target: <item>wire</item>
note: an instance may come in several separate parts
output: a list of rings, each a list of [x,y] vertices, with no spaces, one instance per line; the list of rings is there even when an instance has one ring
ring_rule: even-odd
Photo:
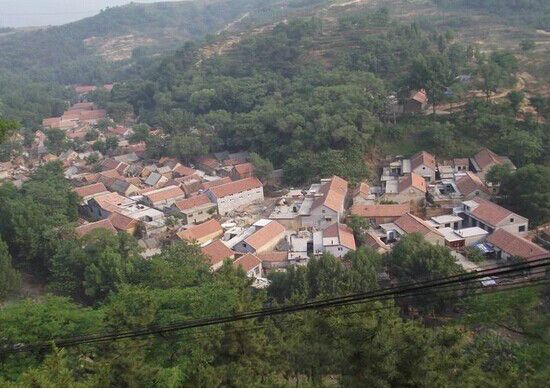
[[[2,347],[6,351],[24,351],[49,347],[52,342],[62,347],[91,343],[137,337],[202,327],[276,315],[285,314],[314,309],[320,309],[347,304],[357,304],[370,299],[377,299],[390,298],[412,292],[468,281],[477,280],[491,276],[507,275],[523,270],[528,270],[548,266],[549,263],[541,263],[548,259],[544,258],[525,264],[518,264],[509,266],[504,269],[490,272],[485,271],[442,278],[428,282],[426,286],[424,283],[414,283],[410,286],[377,290],[372,292],[351,295],[330,299],[320,300],[307,303],[249,312],[223,317],[217,317],[193,320],[166,326],[153,326],[148,328],[116,333],[91,335],[65,339],[52,340],[25,345],[9,345]]]

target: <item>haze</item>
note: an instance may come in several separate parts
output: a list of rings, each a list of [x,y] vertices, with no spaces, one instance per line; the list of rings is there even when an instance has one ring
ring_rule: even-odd
[[[101,9],[111,6],[118,6],[130,3],[130,0],[0,0],[0,27],[23,27],[34,26],[57,25],[63,24],[74,21],[97,14]],[[160,0],[140,0],[136,2],[147,3],[152,3]]]

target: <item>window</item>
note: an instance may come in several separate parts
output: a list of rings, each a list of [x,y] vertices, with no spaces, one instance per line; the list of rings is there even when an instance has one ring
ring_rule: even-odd
[[[520,226],[519,225],[518,231],[520,232],[524,232],[526,230],[526,226],[524,225]]]
[[[514,218],[510,218],[510,222],[513,223],[514,222]]]

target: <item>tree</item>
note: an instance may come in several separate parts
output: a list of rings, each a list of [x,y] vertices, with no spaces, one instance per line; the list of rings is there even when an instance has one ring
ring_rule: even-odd
[[[499,86],[501,86],[503,78],[502,69],[498,65],[493,62],[484,63],[479,66],[478,72],[481,79],[481,88],[485,93],[487,101],[489,101],[492,92],[495,92]]]
[[[250,161],[254,167],[254,174],[262,183],[267,184],[273,172],[273,164],[268,160],[264,159],[256,153],[250,153]]]
[[[509,100],[514,113],[518,112],[525,97],[524,93],[520,91],[512,91],[506,96]]]
[[[535,49],[536,45],[535,41],[531,39],[525,39],[520,42],[520,47],[522,51],[526,52],[531,51],[534,49]]]
[[[197,157],[206,155],[209,150],[207,144],[201,140],[198,136],[192,135],[172,135],[169,146],[169,153],[180,160],[185,163],[189,163],[193,159]]]
[[[0,238],[0,301],[6,297],[10,293],[15,291],[19,288],[21,280],[20,275],[12,266],[12,260],[11,256],[8,251],[8,248],[5,242]]]
[[[46,134],[47,138],[45,144],[49,151],[54,154],[58,155],[67,150],[68,145],[66,135],[65,137],[65,132],[60,129],[52,128],[47,131]]]
[[[8,135],[9,135],[15,130],[19,128],[19,126],[17,122],[3,119],[0,117],[0,145],[4,142]]]
[[[550,177],[550,168],[545,166],[535,165],[531,164],[517,169],[514,173],[504,176],[501,182],[500,189],[500,194],[502,201],[502,205],[525,217],[529,218],[531,228],[550,221],[550,182],[547,177]]]
[[[485,178],[487,182],[498,185],[502,182],[504,178],[510,174],[512,170],[512,167],[510,163],[505,163],[501,165],[497,164],[492,166],[487,173]]]
[[[62,295],[67,295],[90,304],[101,301],[127,281],[134,270],[138,249],[136,243],[125,238],[124,234],[113,235],[110,231],[99,229],[79,239],[70,239],[63,242],[51,260],[50,269],[51,275],[50,289]]]
[[[525,130],[515,129],[511,131],[507,131],[497,139],[496,150],[510,157],[514,163],[521,166],[526,164],[535,162],[539,159],[543,152],[543,148],[540,137]]]

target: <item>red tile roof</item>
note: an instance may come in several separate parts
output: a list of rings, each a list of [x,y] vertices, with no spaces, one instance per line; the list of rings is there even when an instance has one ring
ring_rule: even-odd
[[[225,197],[242,192],[248,191],[257,188],[262,188],[263,186],[261,182],[256,178],[247,178],[235,181],[220,185],[209,189],[217,198],[221,198]]]
[[[498,155],[487,148],[482,148],[474,157],[474,159],[478,165],[482,170],[485,170],[491,166],[495,164],[502,164],[505,162]]]
[[[394,222],[398,227],[408,234],[419,233],[424,236],[431,232],[435,233],[442,236],[442,234],[436,229],[431,226],[425,221],[409,213],[407,213],[399,218]]]
[[[333,176],[330,180],[322,185],[320,189],[322,196],[318,197],[314,200],[312,205],[312,209],[316,208],[322,205],[337,212],[343,212],[346,195],[347,195],[348,185],[347,181],[337,176]]]
[[[234,266],[243,268],[244,272],[248,272],[256,267],[261,264],[261,261],[256,255],[249,253],[243,256],[242,256],[234,261],[233,264]]]
[[[156,189],[152,191],[142,194],[152,203],[156,203],[162,201],[173,199],[185,196],[185,194],[182,189],[178,186],[172,185],[173,186],[168,186],[160,189]]]
[[[427,192],[427,185],[425,179],[417,174],[412,172],[402,178],[399,183],[398,188],[400,193],[412,187],[417,189],[423,192]]]
[[[487,242],[495,246],[513,256],[523,258],[527,260],[539,255],[548,254],[548,251],[528,240],[519,236],[513,234],[503,229],[498,229],[487,238]]]
[[[481,179],[471,172],[467,171],[464,176],[459,177],[456,181],[456,184],[459,190],[462,195],[467,196],[472,193],[476,191],[480,191],[487,192],[487,189],[485,185],[481,180]]]
[[[434,170],[436,169],[436,161],[435,157],[431,154],[425,151],[421,151],[410,158],[411,164],[411,168],[414,169],[421,165],[424,165]]]
[[[242,178],[251,177],[253,174],[254,170],[254,166],[250,163],[242,163],[244,164],[239,164],[234,166],[234,169],[238,176]]]
[[[73,191],[83,198],[86,197],[91,196],[102,193],[107,193],[108,191],[104,184],[100,182],[101,183],[97,183],[85,186],[74,188]]]
[[[117,231],[112,224],[108,219],[104,219],[99,221],[82,225],[76,228],[75,231],[78,237],[81,237],[88,234],[97,229],[105,229],[114,233],[118,232]]]
[[[353,193],[354,193],[354,196],[360,195],[364,196],[368,196],[370,193],[370,187],[368,183],[366,182],[361,182],[355,189]]]
[[[515,214],[511,211],[506,209],[490,201],[483,199],[479,197],[476,197],[472,200],[479,205],[471,212],[474,217],[487,224],[491,226],[495,226],[502,221],[507,218]]]
[[[226,177],[212,181],[203,182],[200,187],[204,190],[205,190],[219,186],[225,184],[232,182],[231,178],[229,177]]]
[[[200,195],[195,196],[185,199],[179,200],[175,202],[175,206],[181,211],[185,211],[204,205],[208,204],[212,204],[213,205],[210,200],[206,195],[202,194]]]
[[[177,176],[181,177],[190,176],[196,173],[196,170],[186,166],[179,164],[173,169],[173,173]]]
[[[380,217],[398,217],[410,212],[410,205],[406,203],[404,204],[389,204],[367,205],[356,205],[352,206],[351,210],[351,214],[363,217],[373,218]]]
[[[221,225],[217,220],[212,219],[205,222],[191,227],[187,229],[179,231],[177,234],[178,237],[183,240],[187,240],[191,241],[196,240],[200,241],[202,239],[211,235],[218,233],[220,236],[223,232]]]
[[[122,231],[126,231],[135,226],[138,222],[137,220],[122,214],[118,212],[112,212],[110,216],[109,215],[109,219],[114,227],[118,230]]]
[[[285,227],[276,221],[272,221],[266,225],[255,232],[243,241],[256,250],[258,250],[268,243],[274,239],[278,237],[282,238],[282,234],[286,231]]]
[[[338,238],[339,244],[351,250],[356,250],[356,245],[354,237],[353,232],[347,225],[343,224],[337,222],[331,225],[324,230],[323,231],[323,237],[331,237]]]
[[[256,255],[262,262],[263,263],[267,262],[272,263],[284,262],[288,260],[288,252],[286,251],[269,251],[271,252],[257,253]]]
[[[412,92],[411,95],[411,99],[412,99],[419,102],[423,104],[427,102],[428,98],[425,89],[420,89],[420,90]]]
[[[215,265],[223,261],[228,258],[233,260],[235,253],[219,240],[216,240],[201,248],[201,250],[203,253],[210,261],[211,266]]]

